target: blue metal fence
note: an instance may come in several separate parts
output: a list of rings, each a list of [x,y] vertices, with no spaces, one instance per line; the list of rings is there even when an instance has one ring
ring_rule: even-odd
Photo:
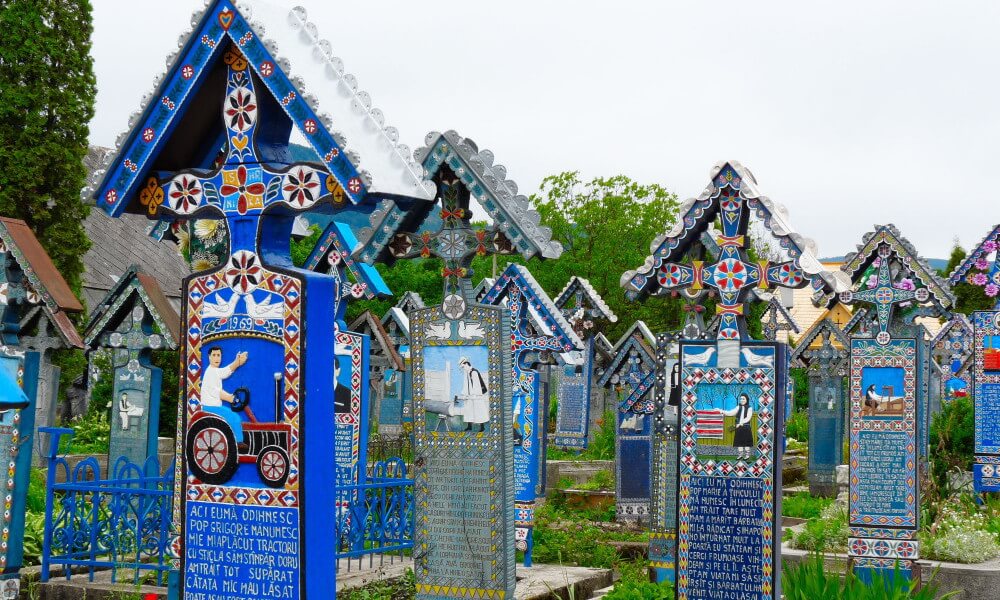
[[[48,581],[52,566],[63,566],[66,579],[74,572],[86,572],[92,582],[96,570],[112,569],[112,579],[117,582],[119,569],[133,569],[132,581],[137,585],[145,572],[155,572],[157,584],[164,584],[166,572],[172,567],[168,553],[173,489],[173,463],[163,475],[156,457],[152,457],[141,467],[122,457],[108,467],[108,478],[102,479],[100,466],[96,458],[90,457],[71,467],[64,457],[57,456],[61,435],[72,435],[73,430],[60,428],[40,428],[41,432],[50,434],[50,447],[47,459],[48,464],[45,526],[41,562],[41,581]]]
[[[155,572],[158,585],[163,585],[168,571],[174,566],[170,555],[174,463],[163,473],[154,456],[142,467],[119,457],[104,479],[98,461],[90,456],[74,466],[58,455],[60,437],[74,432],[63,428],[40,428],[41,432],[50,434],[45,524],[41,562],[41,581],[48,581],[53,566],[62,566],[66,580],[74,574],[86,573],[92,582],[97,570],[112,569],[112,581],[118,581],[119,570],[130,569],[132,582],[137,584],[146,572]],[[339,569],[345,560],[348,571],[355,563],[359,569],[367,556],[370,566],[376,556],[392,561],[407,554],[413,548],[414,516],[414,480],[407,477],[406,464],[401,458],[395,458],[369,465],[365,483],[339,487],[338,493],[336,533],[340,549],[335,558]]]
[[[400,457],[372,464],[365,484],[343,486],[337,489],[338,498],[343,498],[345,502],[338,502],[338,515],[336,521],[336,532],[339,543],[339,550],[336,557],[338,570],[344,560],[349,571],[356,559],[359,569],[365,556],[371,565],[377,555],[382,562],[388,556],[391,562],[397,557],[402,557],[413,548],[414,516],[414,480],[407,478],[406,464]]]

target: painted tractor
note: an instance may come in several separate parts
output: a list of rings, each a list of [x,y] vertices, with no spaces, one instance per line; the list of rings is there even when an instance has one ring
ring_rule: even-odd
[[[189,469],[200,480],[207,484],[220,485],[229,481],[235,474],[239,463],[255,463],[259,477],[268,487],[279,488],[284,486],[290,472],[289,449],[291,426],[285,423],[267,423],[258,421],[249,406],[250,393],[247,388],[241,387],[235,391],[231,409],[246,414],[250,420],[242,425],[245,443],[238,443],[232,427],[219,415],[200,410],[192,416],[188,429],[186,453]]]

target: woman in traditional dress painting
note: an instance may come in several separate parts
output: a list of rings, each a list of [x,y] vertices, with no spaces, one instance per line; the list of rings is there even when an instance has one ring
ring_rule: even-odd
[[[727,416],[736,416],[736,421],[734,432],[733,445],[737,450],[737,460],[751,460],[751,450],[753,446],[753,439],[751,427],[751,422],[753,415],[753,411],[748,394],[742,392],[738,397],[736,407],[730,410],[722,411]]]

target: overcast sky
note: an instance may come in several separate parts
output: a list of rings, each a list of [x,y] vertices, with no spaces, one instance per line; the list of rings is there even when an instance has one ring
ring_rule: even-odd
[[[968,249],[1000,221],[1000,205],[990,183],[1000,149],[1000,35],[1000,3],[994,1],[711,1],[466,1],[300,0],[319,30],[408,145],[419,148],[427,131],[453,129],[492,150],[524,193],[535,191],[545,175],[579,169],[585,178],[623,174],[645,183],[659,183],[684,198],[700,193],[716,160],[737,159],[754,172],[763,193],[788,207],[794,228],[817,241],[822,256],[840,255],[854,248],[873,224],[893,222],[925,257],[945,258],[956,235]],[[99,90],[91,142],[110,146],[151,84],[201,0],[93,0],[95,28],[93,51]]]

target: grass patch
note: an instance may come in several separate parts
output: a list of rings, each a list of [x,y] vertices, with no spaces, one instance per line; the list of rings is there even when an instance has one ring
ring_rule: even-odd
[[[833,504],[834,500],[829,498],[813,497],[807,492],[799,492],[792,496],[783,498],[782,501],[782,515],[787,517],[807,519],[819,518],[823,510]]]

